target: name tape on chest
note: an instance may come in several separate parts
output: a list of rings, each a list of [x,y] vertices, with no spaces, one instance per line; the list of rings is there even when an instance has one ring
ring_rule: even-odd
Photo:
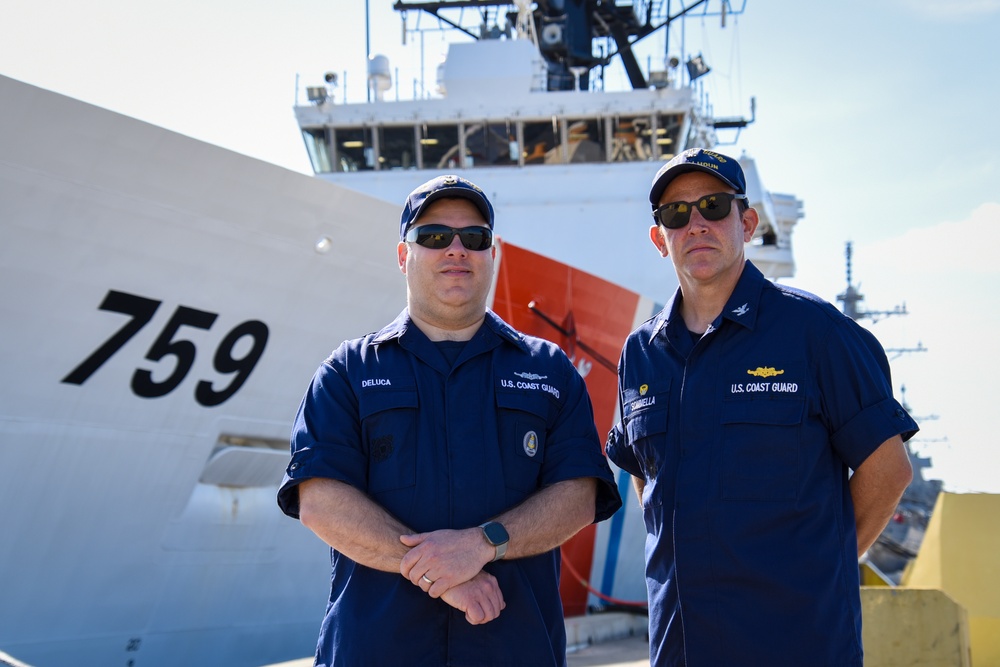
[[[634,411],[635,410],[646,407],[651,406],[656,404],[656,396],[649,396],[647,397],[640,398],[630,402],[630,410]]]

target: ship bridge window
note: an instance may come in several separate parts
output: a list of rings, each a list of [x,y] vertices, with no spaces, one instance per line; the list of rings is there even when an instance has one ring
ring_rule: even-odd
[[[480,123],[467,125],[465,136],[466,158],[466,166],[509,166],[518,164],[518,146],[516,136],[516,127],[508,123]]]
[[[435,169],[454,168],[458,167],[457,147],[459,143],[458,127],[454,125],[429,125],[425,124],[418,127],[419,145],[421,159],[419,164],[425,169]]]
[[[569,162],[576,163],[605,162],[604,133],[598,119],[566,119],[566,156]]]
[[[337,158],[336,171],[349,172],[371,170],[375,169],[375,148],[372,141],[372,131],[368,128],[362,127],[348,128],[337,128],[335,137],[337,150]]]
[[[379,169],[417,169],[416,147],[416,134],[412,125],[400,127],[384,126],[378,129],[380,152],[379,159]]]
[[[678,148],[678,139],[682,122],[682,116],[678,114],[662,114],[654,117],[656,123],[655,127],[651,129],[651,133],[655,138],[652,143],[654,151],[658,153],[661,159],[668,160],[674,157]]]
[[[332,171],[330,152],[330,146],[328,134],[325,128],[307,128],[302,131],[303,137],[312,167],[315,173],[326,173]]]
[[[523,129],[524,144],[523,153],[524,164],[546,164],[559,163],[563,161],[559,145],[559,123],[555,117],[550,120],[537,122],[523,122]]]
[[[655,156],[653,146],[650,140],[652,132],[652,118],[648,116],[639,116],[631,117],[622,116],[612,119],[611,161],[616,162],[652,160]]]

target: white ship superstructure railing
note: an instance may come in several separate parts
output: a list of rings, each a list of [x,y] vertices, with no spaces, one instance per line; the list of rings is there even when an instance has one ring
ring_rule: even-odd
[[[489,166],[523,166],[540,164],[603,163],[665,160],[690,144],[692,138],[711,139],[701,127],[697,133],[690,132],[694,94],[690,88],[667,88],[613,92],[562,91],[539,93],[531,91],[533,47],[529,42],[497,40],[486,42],[451,44],[445,67],[446,96],[429,99],[366,104],[335,104],[330,101],[295,108],[315,173],[424,169],[462,169]]]

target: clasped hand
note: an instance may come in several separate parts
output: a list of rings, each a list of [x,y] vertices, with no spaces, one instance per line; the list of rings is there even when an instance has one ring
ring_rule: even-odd
[[[481,569],[491,560],[494,550],[484,540],[478,527],[464,530],[441,530],[420,534],[402,535],[399,540],[411,550],[401,559],[400,573],[434,598],[440,598],[448,604],[464,612],[469,624],[480,624],[495,619],[506,605],[496,578]]]

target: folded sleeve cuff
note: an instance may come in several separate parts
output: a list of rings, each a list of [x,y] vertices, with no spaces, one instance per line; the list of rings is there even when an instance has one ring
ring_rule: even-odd
[[[293,518],[299,519],[299,508],[298,485],[310,478],[326,478],[341,481],[363,490],[365,486],[367,462],[361,452],[354,448],[326,443],[309,442],[297,447],[292,454],[277,496],[278,505],[285,514]],[[300,438],[312,440],[306,434]]]
[[[895,435],[900,435],[905,442],[920,429],[917,424],[895,399],[889,398],[867,408],[857,415],[833,435],[832,440],[833,445],[852,469],[857,469],[881,444]]]

